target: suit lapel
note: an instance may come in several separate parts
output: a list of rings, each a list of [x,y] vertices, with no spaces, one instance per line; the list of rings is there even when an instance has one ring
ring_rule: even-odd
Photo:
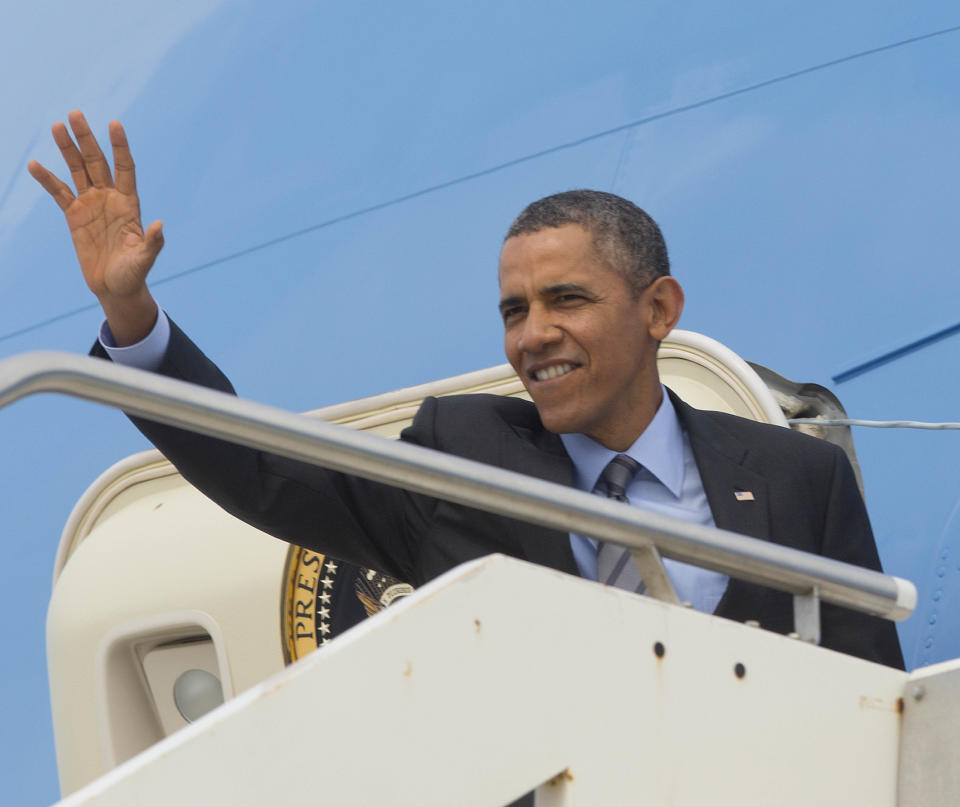
[[[769,539],[769,508],[766,481],[754,472],[730,462],[728,458],[704,444],[699,450],[693,448],[706,495],[717,527],[723,529],[765,540]]]
[[[543,429],[530,429],[514,426],[511,434],[504,437],[501,453],[503,467],[565,486],[573,486],[573,466],[558,436]],[[508,522],[516,540],[520,544],[524,558],[531,562],[557,569],[575,575],[579,573],[570,545],[569,534],[538,525],[512,520]]]
[[[764,477],[744,466],[748,451],[742,443],[726,431],[710,416],[687,405],[670,392],[679,417],[689,437],[706,495],[717,527],[764,540],[770,540],[768,486]],[[753,584],[730,578],[726,590],[714,611],[716,615],[740,620],[755,619],[782,611],[782,603],[760,605],[768,595],[767,591]]]
[[[753,537],[769,540],[769,506],[767,481],[761,476],[743,465],[748,451],[740,442],[703,413],[685,404],[671,392],[671,398],[689,438],[707,498],[717,527]]]

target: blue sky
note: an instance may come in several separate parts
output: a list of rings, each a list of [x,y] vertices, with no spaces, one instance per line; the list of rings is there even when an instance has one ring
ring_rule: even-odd
[[[960,25],[954,3],[611,2],[575,3],[307,3],[218,0],[142,5],[107,0],[83,6],[58,1],[8,9],[0,36],[6,114],[0,129],[0,357],[38,348],[85,352],[99,324],[58,211],[25,172],[29,157],[58,167],[48,125],[80,107],[102,137],[111,118],[124,120],[137,162],[144,218],[164,218],[167,245],[152,274],[163,305],[228,372],[243,395],[298,411],[502,362],[494,267],[503,230],[525,202],[551,192],[586,185],[632,197],[660,222],[689,302],[680,326],[704,332],[792,379],[829,385],[856,417],[957,420],[956,335],[843,383],[832,381],[842,370],[960,322],[954,224],[960,204],[960,31],[865,53]],[[0,714],[0,774],[10,803],[46,805],[58,797],[45,677],[44,619],[56,542],[73,503],[104,468],[145,445],[120,414],[46,395],[0,410],[0,436],[8,459],[0,473],[1,628],[8,651]],[[920,586],[919,612],[900,631],[912,666],[960,655],[956,599],[960,535],[956,433],[855,432],[871,512],[885,565]]]

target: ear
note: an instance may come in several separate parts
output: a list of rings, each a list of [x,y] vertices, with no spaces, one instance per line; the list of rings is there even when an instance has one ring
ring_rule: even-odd
[[[654,281],[644,293],[649,306],[649,314],[648,325],[650,336],[658,342],[664,340],[677,323],[683,310],[684,300],[684,294],[681,285],[671,276],[663,276]]]

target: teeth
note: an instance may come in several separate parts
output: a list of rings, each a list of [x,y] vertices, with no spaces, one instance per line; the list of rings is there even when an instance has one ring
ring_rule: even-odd
[[[539,381],[544,381],[564,375],[575,368],[571,363],[559,365],[554,365],[534,373],[534,378]]]

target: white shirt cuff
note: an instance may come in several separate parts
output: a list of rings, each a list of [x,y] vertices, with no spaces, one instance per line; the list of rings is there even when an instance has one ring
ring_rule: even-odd
[[[115,340],[105,319],[100,328],[99,341],[101,345],[113,361],[119,364],[145,370],[153,371],[159,368],[168,347],[170,336],[170,327],[169,320],[162,309],[158,309],[157,321],[150,333],[139,342],[123,347],[116,346]]]

